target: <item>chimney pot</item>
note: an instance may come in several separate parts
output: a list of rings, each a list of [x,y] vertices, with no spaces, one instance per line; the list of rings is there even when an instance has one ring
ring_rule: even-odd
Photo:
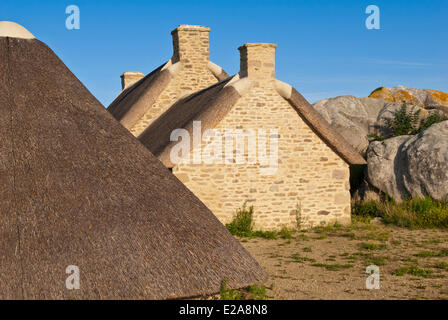
[[[144,78],[144,74],[139,72],[125,72],[119,77],[121,77],[122,89],[123,90],[129,87],[143,78]]]
[[[264,43],[247,43],[238,48],[240,52],[240,77],[249,77],[260,81],[267,80],[271,80],[275,79],[275,52],[276,44]]]

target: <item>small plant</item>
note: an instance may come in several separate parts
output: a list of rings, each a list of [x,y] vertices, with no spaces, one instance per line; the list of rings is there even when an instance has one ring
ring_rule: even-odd
[[[293,237],[294,231],[287,228],[288,227],[283,227],[279,233],[280,238],[287,239],[292,239]]]
[[[248,294],[247,300],[265,300],[266,298],[266,288],[264,285],[260,286],[255,285],[251,285],[246,288],[246,290],[248,293]]]
[[[388,138],[380,136],[376,133],[371,133],[366,136],[371,139],[373,141],[383,141],[387,139]]]
[[[296,206],[295,212],[296,220],[296,228],[297,230],[301,230],[302,224],[303,223],[302,218],[302,210],[301,203],[297,203]]]
[[[305,247],[304,249],[303,247],[303,252],[312,252],[312,248],[310,247]]]
[[[252,205],[248,210],[245,202],[242,208],[238,209],[231,223],[227,224],[226,223],[226,227],[232,235],[240,237],[256,238],[273,239],[277,239],[279,233],[274,231],[253,231],[253,218],[254,210]],[[283,236],[287,236],[287,232],[283,230]]]
[[[444,116],[443,117],[440,113],[436,112],[436,113],[431,114],[425,121],[418,130],[417,134],[425,130],[434,124],[444,121],[448,120],[448,118]]]
[[[385,88],[383,87],[379,87],[377,88],[371,92],[372,93],[368,96],[370,96],[376,92],[381,90]]]
[[[230,232],[230,233],[236,236],[243,237],[250,237],[253,231],[253,215],[254,211],[252,206],[247,210],[245,202],[242,208],[237,210],[236,214],[232,222],[225,225]]]
[[[227,280],[224,280],[221,286],[220,295],[220,300],[241,300],[243,299],[243,295],[237,290],[235,290],[227,288]]]

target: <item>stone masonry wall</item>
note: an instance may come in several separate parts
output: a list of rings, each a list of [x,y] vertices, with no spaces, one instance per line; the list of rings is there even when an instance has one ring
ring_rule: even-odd
[[[239,164],[179,164],[173,168],[173,173],[197,196],[201,199],[218,218],[224,224],[231,221],[237,209],[247,202],[247,206],[254,205],[255,228],[263,230],[278,230],[284,226],[296,227],[299,219],[302,227],[315,226],[332,222],[349,223],[350,217],[349,166],[320,139],[305,123],[289,103],[277,93],[273,86],[273,80],[259,83],[241,98],[217,128],[224,133],[224,129],[278,129],[279,137],[279,163],[277,172],[273,175],[260,175],[259,165]]]

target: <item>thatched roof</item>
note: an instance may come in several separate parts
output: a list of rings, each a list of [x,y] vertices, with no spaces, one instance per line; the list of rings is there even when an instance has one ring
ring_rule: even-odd
[[[172,64],[171,60],[150,73],[146,76],[121,92],[108,108],[108,110],[121,124],[127,128],[132,128],[137,121],[142,118],[155,102],[160,95],[168,86],[171,80],[174,79],[182,67],[181,61]],[[209,62],[208,67],[219,82],[229,77],[225,71],[214,63]]]
[[[202,131],[215,127],[233,107],[240,97],[250,90],[250,80],[246,77],[240,79],[238,74],[233,77],[180,100],[171,107],[155,121],[139,136],[139,140],[168,167],[172,166],[169,157],[171,147],[178,142],[170,142],[170,135],[173,130],[179,128],[186,128],[192,135],[192,121],[201,121]],[[283,82],[276,80],[277,92],[296,110],[298,114],[328,146],[349,164],[366,164],[364,158],[338,133],[324,119],[306,100],[297,90]]]
[[[223,279],[232,287],[240,287],[265,280],[266,274],[249,254],[204,205],[136,139],[116,121],[45,44],[37,40],[7,37],[0,37],[0,176],[0,299],[158,299],[188,297],[218,292]],[[80,290],[67,290],[65,286],[67,265],[78,265],[81,274]]]

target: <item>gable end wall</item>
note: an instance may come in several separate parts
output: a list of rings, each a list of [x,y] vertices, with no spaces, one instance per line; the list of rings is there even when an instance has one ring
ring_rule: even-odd
[[[247,206],[254,205],[255,228],[262,230],[278,230],[284,227],[297,227],[297,223],[301,221],[301,228],[336,222],[344,224],[350,221],[349,166],[318,137],[305,123],[289,103],[278,94],[273,87],[255,87],[247,94],[241,98],[216,128],[224,132],[224,129],[279,129],[279,167],[274,175],[261,176],[258,165],[179,164],[173,168],[173,173],[211,209],[222,223],[230,223],[237,209],[247,202]]]

